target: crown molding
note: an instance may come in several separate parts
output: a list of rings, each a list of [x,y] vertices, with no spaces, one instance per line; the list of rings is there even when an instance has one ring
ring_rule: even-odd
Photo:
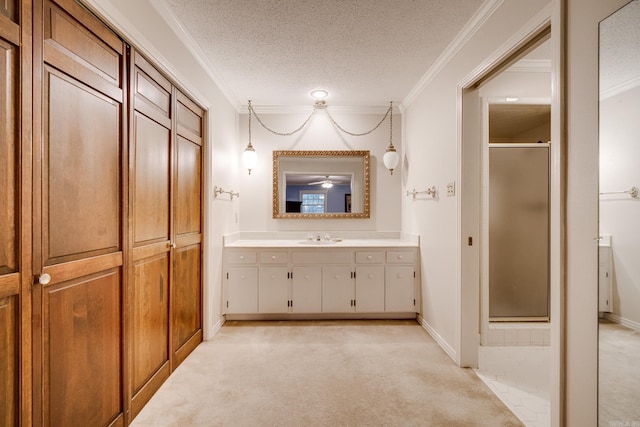
[[[504,0],[486,0],[479,10],[473,16],[447,47],[444,51],[422,77],[401,103],[403,112],[418,96],[425,88],[452,59],[469,40],[494,13]]]
[[[241,104],[226,82],[217,68],[209,59],[202,49],[181,22],[170,9],[166,4],[164,0],[157,0],[155,1],[149,1],[151,5],[172,29],[180,41],[194,57],[213,81],[231,105],[239,112]]]
[[[634,88],[640,86],[640,75],[633,78],[605,89],[601,90],[600,95],[600,100],[603,100],[625,92]]]

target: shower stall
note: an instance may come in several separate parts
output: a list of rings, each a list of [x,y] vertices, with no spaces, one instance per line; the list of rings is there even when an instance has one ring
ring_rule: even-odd
[[[547,321],[549,317],[549,143],[489,143],[489,205],[488,226],[489,248],[488,252],[489,296],[489,321]]]

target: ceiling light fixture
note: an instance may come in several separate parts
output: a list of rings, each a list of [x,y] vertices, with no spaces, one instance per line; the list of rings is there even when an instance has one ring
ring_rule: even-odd
[[[388,147],[383,157],[383,162],[385,166],[390,172],[391,175],[393,175],[393,172],[397,165],[399,161],[399,156],[394,146],[392,140],[393,133],[392,124],[392,101],[389,108],[391,110],[390,119],[390,142]]]
[[[242,155],[242,160],[244,165],[247,170],[248,168],[248,174],[251,175],[251,172],[255,167],[257,163],[257,155],[251,141],[251,113],[252,111],[251,102],[249,99],[248,104],[249,113],[248,122],[248,144],[244,151]]]
[[[316,89],[311,92],[311,96],[317,99],[321,99],[326,97],[327,95],[328,97],[328,91],[321,89]]]
[[[331,115],[327,108],[326,102],[318,99],[314,104],[313,110],[304,122],[296,129],[290,132],[284,133],[275,131],[266,126],[256,113],[251,104],[250,99],[248,102],[248,130],[249,142],[243,153],[242,158],[244,165],[248,170],[250,175],[257,162],[257,156],[251,141],[251,115],[255,116],[261,126],[273,134],[280,136],[290,136],[298,132],[303,129],[318,110],[324,110],[332,123],[338,130],[351,136],[358,137],[368,135],[377,129],[384,121],[389,116],[390,132],[389,145],[383,157],[383,162],[386,168],[390,170],[391,176],[399,161],[399,156],[393,144],[393,134],[392,119],[393,101],[390,105],[382,119],[371,129],[365,132],[359,133],[350,132],[339,125]],[[320,91],[326,94],[328,91],[321,90],[311,92],[313,93]]]

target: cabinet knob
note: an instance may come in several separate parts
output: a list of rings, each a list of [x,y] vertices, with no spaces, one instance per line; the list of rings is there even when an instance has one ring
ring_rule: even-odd
[[[244,255],[240,255],[239,259],[240,257],[240,260],[244,260],[245,256],[244,258]]]
[[[305,279],[309,279],[310,276],[307,274],[306,276],[305,274]]]
[[[372,257],[373,256],[369,255],[368,254],[367,259],[372,259]]]
[[[374,275],[373,274],[369,274],[368,277],[371,279],[373,279]]]
[[[398,255],[398,259],[400,260],[404,258],[403,257],[402,255]]]
[[[50,283],[51,279],[51,277],[49,274],[45,273],[41,274],[43,275],[38,276],[38,283],[42,285],[46,285]]]
[[[271,278],[273,280],[277,277],[274,275],[272,275]]]
[[[339,275],[335,275],[335,279],[339,279],[341,277]]]
[[[274,255],[270,258],[273,260],[277,259],[276,258],[276,256]]]

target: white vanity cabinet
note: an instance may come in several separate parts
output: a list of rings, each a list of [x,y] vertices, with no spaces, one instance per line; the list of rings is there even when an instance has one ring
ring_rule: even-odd
[[[331,313],[342,313],[354,311],[355,292],[353,278],[353,269],[349,266],[327,266],[322,268],[322,312]]]
[[[322,311],[322,269],[318,266],[292,266],[292,273],[291,296],[291,312],[296,313],[318,313]]]
[[[223,271],[226,314],[260,316],[265,315],[288,318],[294,315],[303,319],[305,314],[333,318],[350,317],[363,315],[414,316],[417,311],[417,247],[303,247],[282,247],[224,247]]]

